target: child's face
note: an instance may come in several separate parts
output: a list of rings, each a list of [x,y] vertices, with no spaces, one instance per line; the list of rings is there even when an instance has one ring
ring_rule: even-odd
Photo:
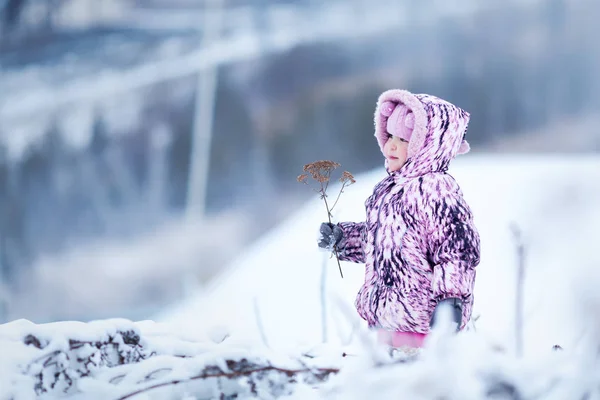
[[[384,146],[384,154],[388,162],[388,169],[393,172],[401,169],[406,162],[407,158],[408,142],[401,138],[391,135],[390,135]]]

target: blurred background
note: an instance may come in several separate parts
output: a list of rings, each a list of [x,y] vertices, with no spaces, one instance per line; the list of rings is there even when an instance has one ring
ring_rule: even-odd
[[[315,195],[295,181],[304,164],[321,159],[335,160],[355,175],[382,167],[383,159],[373,137],[373,113],[378,94],[387,89],[400,88],[441,96],[472,113],[467,137],[475,154],[600,153],[600,47],[595,39],[600,8],[597,0],[434,0],[423,2],[401,0],[49,0],[0,0],[0,323],[23,317],[38,323],[66,319],[86,320],[116,316],[140,320],[197,292],[226,269],[229,262]]]

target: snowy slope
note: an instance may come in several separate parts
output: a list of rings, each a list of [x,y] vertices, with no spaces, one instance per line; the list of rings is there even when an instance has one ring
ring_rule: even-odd
[[[519,155],[515,156],[469,155],[456,160],[451,172],[462,186],[466,198],[472,207],[482,240],[482,257],[475,290],[476,301],[474,315],[481,315],[475,327],[490,340],[512,348],[514,337],[514,318],[517,259],[511,224],[516,222],[522,231],[527,250],[525,292],[525,347],[529,353],[546,350],[558,343],[565,347],[573,347],[584,331],[586,322],[576,311],[595,304],[594,291],[586,291],[597,275],[591,275],[599,260],[593,251],[594,229],[600,221],[600,157],[593,157]],[[346,340],[351,333],[348,314],[352,315],[354,297],[363,279],[363,268],[360,264],[342,263],[344,279],[340,278],[335,259],[330,259],[316,247],[316,230],[326,215],[322,201],[316,198],[239,257],[212,286],[194,298],[157,316],[157,320],[174,324],[189,333],[201,336],[227,333],[241,341],[262,340],[260,325],[269,345],[273,347],[293,346],[298,343],[313,343],[322,340],[320,288],[321,264],[327,261],[328,309],[328,340],[335,343]],[[358,221],[364,218],[364,201],[375,183],[385,175],[383,168],[357,177],[357,183],[346,189],[338,206],[335,221],[352,220]],[[338,300],[347,306],[345,314],[339,309]]]

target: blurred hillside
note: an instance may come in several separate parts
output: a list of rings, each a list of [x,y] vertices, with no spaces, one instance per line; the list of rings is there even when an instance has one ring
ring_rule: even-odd
[[[469,111],[472,117],[467,137],[475,152],[597,152],[600,148],[598,127],[600,50],[593,35],[600,12],[600,3],[592,0],[382,2],[268,1],[225,1],[219,41],[240,44],[239,52],[258,45],[258,55],[218,65],[206,199],[206,216],[187,214],[191,161],[203,155],[194,153],[193,134],[199,96],[197,72],[161,76],[160,65],[184,66],[203,45],[205,4],[201,1],[0,0],[0,277],[9,318],[23,317],[41,321],[64,318],[92,318],[116,312],[125,317],[139,316],[176,299],[222,270],[236,253],[304,202],[312,194],[294,180],[304,164],[319,159],[333,159],[355,174],[381,166],[383,160],[373,137],[373,112],[378,93],[392,87],[441,96]],[[304,39],[323,28],[339,27],[344,34]],[[89,286],[90,301],[79,301],[85,276],[97,276]],[[139,288],[125,296],[110,293],[113,286],[127,292],[128,283]],[[113,295],[111,304],[91,300]],[[118,271],[108,280],[102,269]],[[107,77],[115,86],[96,85]]]

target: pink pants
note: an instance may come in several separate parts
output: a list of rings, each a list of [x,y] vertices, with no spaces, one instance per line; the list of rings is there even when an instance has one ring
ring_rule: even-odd
[[[423,346],[424,341],[426,337],[426,334],[410,332],[406,332],[390,331],[382,329],[378,329],[378,339],[379,343],[388,345],[394,347],[404,347],[419,348]]]

